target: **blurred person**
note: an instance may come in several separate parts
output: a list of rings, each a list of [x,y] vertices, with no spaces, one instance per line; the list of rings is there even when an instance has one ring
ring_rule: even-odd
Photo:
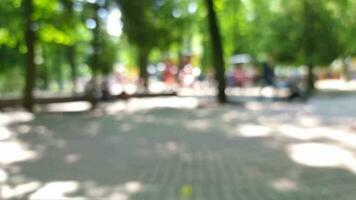
[[[259,93],[259,98],[263,97],[263,91],[267,88],[271,88],[272,92],[271,96],[274,98],[276,97],[276,85],[275,83],[276,79],[273,67],[268,63],[267,62],[263,62],[262,65],[262,74],[260,83],[261,85]]]
[[[262,65],[262,76],[263,86],[273,86],[274,88],[275,84],[275,75],[273,67],[266,62],[263,62]]]
[[[234,73],[235,85],[238,87],[244,87],[247,81],[247,77],[241,66],[237,66],[235,69]]]

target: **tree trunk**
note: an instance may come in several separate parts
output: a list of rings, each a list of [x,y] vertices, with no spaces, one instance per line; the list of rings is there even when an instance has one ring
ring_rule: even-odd
[[[143,86],[146,92],[148,89],[148,74],[147,69],[148,59],[149,51],[148,51],[144,49],[139,49],[138,52],[138,58],[137,62],[139,66],[139,75],[140,81],[142,81]]]
[[[315,88],[315,76],[313,71],[314,69],[314,65],[311,63],[307,65],[307,89],[309,93],[310,93],[314,92]]]
[[[215,74],[218,85],[218,92],[217,99],[219,103],[226,103],[227,101],[225,90],[226,87],[225,72],[222,42],[216,14],[214,7],[213,0],[205,0],[207,8],[208,14],[209,27],[210,31],[210,36],[212,44],[214,55],[214,60]]]
[[[93,109],[95,109],[98,101],[99,96],[98,91],[98,78],[97,76],[100,71],[99,60],[100,53],[101,53],[99,37],[100,35],[100,22],[97,14],[99,9],[99,6],[96,2],[93,6],[94,13],[95,13],[93,17],[96,23],[96,27],[92,30],[93,38],[91,42],[91,46],[93,50],[93,52],[90,65],[91,69],[92,77],[91,82],[92,86],[89,97],[89,101],[91,102],[92,108]]]
[[[25,84],[23,100],[23,104],[24,108],[31,112],[33,111],[34,96],[33,91],[35,86],[36,74],[36,67],[34,59],[35,53],[35,33],[33,29],[33,22],[32,18],[33,10],[33,1],[31,0],[24,0],[23,3],[25,27],[24,33],[25,35],[25,41],[27,50],[26,55],[25,63],[26,69],[25,80]]]

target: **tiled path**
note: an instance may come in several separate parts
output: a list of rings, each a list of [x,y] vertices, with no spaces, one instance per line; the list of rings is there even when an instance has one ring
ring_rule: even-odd
[[[341,100],[329,108],[328,100],[321,100],[306,105],[278,103],[248,103],[245,108],[235,105],[189,109],[160,108],[140,110],[133,112],[123,111],[110,115],[82,113],[62,114],[37,114],[33,120],[3,125],[2,132],[9,131],[11,136],[0,141],[0,182],[2,198],[57,199],[71,198],[78,199],[153,200],[318,200],[356,200],[356,132],[348,126],[355,118],[355,109],[348,110],[341,106],[346,104]],[[348,111],[341,113],[334,106],[340,106]],[[355,103],[355,97],[348,100]]]

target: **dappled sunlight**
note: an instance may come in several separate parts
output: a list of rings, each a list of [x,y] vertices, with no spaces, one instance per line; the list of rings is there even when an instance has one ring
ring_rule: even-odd
[[[303,143],[301,144],[293,144],[288,146],[288,153],[291,159],[299,164],[311,167],[325,168],[339,168],[346,169],[356,174],[356,158],[353,152],[334,145],[319,143]]]
[[[316,88],[320,89],[321,90],[332,90],[349,91],[355,91],[356,89],[356,81],[335,80],[334,80],[321,80],[316,82]]]
[[[356,136],[354,133],[347,131],[335,129],[336,128],[318,127],[308,128],[300,127],[292,125],[286,125],[283,125],[278,128],[278,133],[282,135],[283,136],[292,138],[300,140],[305,140],[323,139],[327,139],[349,147],[352,148],[356,149]]]
[[[249,102],[245,104],[245,106],[248,110],[253,111],[260,111],[264,109],[265,108],[264,104],[256,102]]]
[[[301,125],[305,127],[313,127],[320,126],[322,122],[322,120],[320,118],[312,116],[301,116],[300,118],[299,116],[298,123]]]
[[[218,117],[225,123],[229,123],[229,124],[233,123],[234,124],[238,121],[250,121],[256,117],[252,116],[251,115],[251,114],[242,109],[236,109],[234,108],[232,109],[228,107],[227,108],[222,114],[221,112],[221,117]],[[216,111],[214,111],[210,114],[214,114]]]
[[[8,176],[7,172],[1,169],[0,170],[0,184],[6,182],[8,180]]]
[[[69,154],[65,156],[65,162],[69,164],[76,163],[81,160],[80,159],[81,156],[77,154]]]
[[[108,104],[104,106],[104,109],[107,114],[117,114],[117,113],[122,111],[129,112],[135,112],[155,109],[159,108],[163,108],[186,109],[193,109],[198,107],[199,105],[199,101],[197,98],[189,97],[169,97],[161,98],[158,97],[154,98],[144,98],[146,99],[134,98],[130,99],[127,101],[122,101]]]
[[[0,154],[0,164],[2,164],[6,165],[18,162],[26,161],[36,159],[38,156],[36,152],[28,149],[25,145],[17,141],[9,141],[5,142],[0,142],[0,152],[4,152]]]
[[[310,140],[320,138],[323,133],[320,129],[316,128],[303,128],[298,126],[290,125],[289,125],[285,124],[287,125],[282,125],[278,128],[279,132],[282,136],[288,137],[300,140]]]
[[[296,106],[298,104],[294,103],[294,106],[290,106],[290,104],[285,102],[255,102],[251,101],[253,102],[248,102],[244,104],[246,109],[249,111],[259,111],[263,112],[270,111],[284,111],[295,110],[300,111],[303,105],[303,104]]]
[[[7,185],[3,185],[1,189],[0,190],[0,197],[4,198],[5,199],[25,199],[24,196],[31,193],[36,191],[37,189],[41,187],[42,184],[40,182],[36,181],[33,181],[29,182],[21,184],[14,186]]]
[[[131,181],[133,182],[128,182],[124,185],[125,191],[131,194],[133,194],[137,193],[142,190],[142,186],[143,187],[141,183],[136,181]]]
[[[126,102],[120,101],[116,101],[118,102],[114,102],[104,106],[104,108],[103,108],[106,114],[111,115],[113,115],[119,113],[121,111],[125,111],[128,105],[128,102],[124,101]]]
[[[8,128],[5,127],[1,127],[0,125],[0,141],[10,139],[13,134]]]
[[[122,184],[117,185],[108,187],[99,185],[97,183],[93,182],[87,182],[83,183],[83,189],[87,195],[89,200],[90,199],[99,199],[126,200],[130,200],[132,196],[143,191],[147,189],[145,185],[139,181],[133,181],[128,181]]]
[[[75,199],[77,200],[82,199],[86,199],[83,197],[71,197],[70,194],[75,192],[79,190],[80,186],[78,182],[74,181],[54,181],[56,182],[51,182],[47,183],[36,191],[36,192],[32,193],[29,198],[31,200],[38,200],[59,199]]]
[[[270,128],[265,126],[259,125],[250,124],[246,124],[244,125],[238,126],[236,131],[236,135],[229,135],[232,136],[249,137],[253,138],[254,137],[267,137],[271,135],[273,129]]]
[[[233,194],[246,179],[252,187],[281,196],[275,199],[282,199],[286,195],[303,193],[314,184],[308,180],[309,176],[322,184],[327,178],[348,176],[348,170],[356,175],[356,134],[331,120],[327,121],[327,116],[316,115],[310,107],[280,102],[256,102],[246,103],[247,110],[239,106],[219,105],[200,107],[198,98],[169,97],[165,98],[130,99],[126,101],[107,102],[100,104],[98,110],[105,109],[105,113],[87,112],[75,114],[62,113],[46,114],[38,114],[34,121],[27,123],[11,123],[0,127],[0,151],[9,153],[0,154],[0,170],[1,198],[20,199],[104,199],[129,200],[152,197],[157,199],[181,196],[190,199],[202,197],[200,191],[210,193],[211,188],[204,188],[204,183],[210,181],[217,185],[212,191],[217,192],[226,187],[225,192]],[[330,176],[324,179],[319,175],[320,169],[330,169]],[[171,180],[175,185],[168,184]]]
[[[190,120],[184,125],[186,126],[188,130],[195,131],[205,131],[212,127],[214,125],[212,121],[204,119],[197,119],[195,120]]]
[[[294,181],[288,178],[279,178],[281,179],[276,179],[270,182],[271,187],[275,190],[279,192],[289,192],[298,190],[298,186],[297,182]]]
[[[0,126],[4,126],[16,123],[27,122],[32,121],[35,117],[32,113],[21,111],[15,111],[17,112],[12,112],[0,113]]]
[[[123,200],[128,200],[132,199],[130,197],[135,194],[141,192],[144,188],[143,184],[141,182],[135,181],[131,181],[127,182],[114,188],[113,194],[110,195],[108,199]]]
[[[56,103],[48,104],[45,106],[40,108],[44,111],[47,112],[80,112],[87,111],[91,109],[91,104],[88,102],[72,102],[68,103]]]
[[[185,98],[179,97],[172,97],[168,98],[161,98],[141,99],[134,99],[130,100],[127,106],[127,109],[132,112],[138,111],[141,110],[146,110],[156,108],[174,108],[189,109],[193,109],[197,107],[198,105],[198,99],[189,97],[183,97]]]

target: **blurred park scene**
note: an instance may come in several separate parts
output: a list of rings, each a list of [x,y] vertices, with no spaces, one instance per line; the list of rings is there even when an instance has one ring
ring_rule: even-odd
[[[0,199],[58,200],[63,199],[164,200],[320,200],[355,200],[356,194],[356,0],[0,0]]]

